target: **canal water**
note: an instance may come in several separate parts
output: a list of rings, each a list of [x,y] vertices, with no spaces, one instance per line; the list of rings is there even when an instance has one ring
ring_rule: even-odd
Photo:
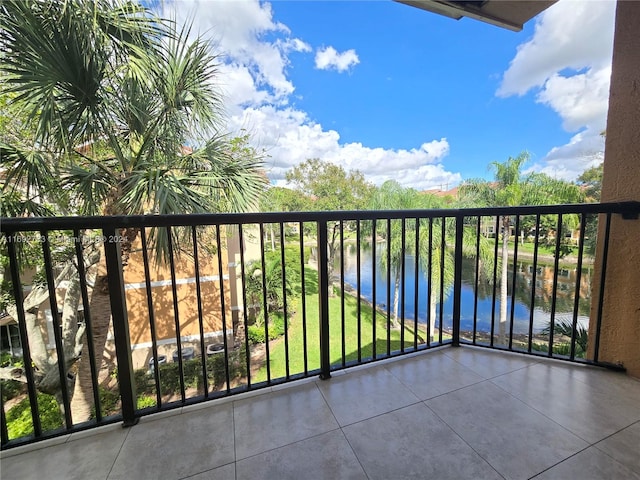
[[[496,288],[495,308],[493,300],[493,283],[484,277],[480,279],[477,291],[475,285],[475,260],[463,259],[461,302],[461,331],[473,331],[475,297],[477,293],[477,332],[490,332],[493,311],[494,324],[497,328],[499,317],[500,292],[499,279]],[[404,319],[413,321],[417,314],[418,322],[423,323],[427,321],[428,299],[428,278],[420,266],[418,273],[418,303],[415,303],[416,282],[415,259],[413,255],[405,255],[404,292],[401,278],[400,286],[399,317],[401,313],[401,305],[404,304]],[[393,275],[392,271],[391,299],[387,299],[386,271],[380,264],[384,245],[378,244],[376,257],[378,265],[373,266],[371,248],[362,248],[360,266],[360,296],[373,304],[372,294],[375,271],[376,296],[375,303],[385,310],[389,304],[393,315]],[[532,297],[533,266],[531,262],[518,260],[517,265],[514,318],[514,334],[528,334]],[[538,262],[536,275],[535,296],[533,302],[533,332],[538,333],[550,323],[553,294],[553,264],[548,265]],[[573,321],[577,266],[563,265],[558,271],[555,321]],[[583,266],[579,290],[580,298],[578,306],[578,325],[588,328],[591,284],[591,268]],[[357,290],[357,251],[355,245],[345,246],[344,264],[346,284]],[[452,296],[453,285],[445,285],[445,297],[443,305],[438,304],[436,308],[436,325],[439,321],[441,308],[444,330],[452,328],[453,305]],[[508,323],[511,315],[513,266],[511,261],[509,268],[507,318]],[[337,259],[334,273],[339,276],[341,259]]]

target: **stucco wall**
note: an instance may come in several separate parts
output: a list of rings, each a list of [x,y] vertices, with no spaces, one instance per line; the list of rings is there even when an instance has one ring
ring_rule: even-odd
[[[640,200],[640,1],[619,1],[617,5],[613,61],[607,128],[602,196],[602,202]],[[612,220],[605,288],[599,360],[623,365],[631,376],[640,377],[640,220],[624,220],[616,215]],[[602,259],[602,242],[600,242],[596,262],[590,338],[595,338],[595,318]],[[603,226],[601,221],[599,239],[603,234]],[[593,341],[589,358],[593,358]]]

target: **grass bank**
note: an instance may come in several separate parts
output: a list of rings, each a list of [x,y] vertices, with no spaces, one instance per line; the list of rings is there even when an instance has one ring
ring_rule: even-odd
[[[377,355],[386,354],[387,348],[387,317],[378,311],[375,315],[375,338],[374,340],[373,308],[365,300],[361,300],[360,329],[358,329],[358,299],[350,294],[345,294],[344,303],[344,330],[342,326],[342,301],[339,295],[329,298],[330,338],[330,360],[332,364],[341,364],[343,359],[342,350],[342,339],[344,334],[345,353],[344,357],[346,362],[358,359],[358,339],[360,339],[361,357],[365,358],[373,356],[374,344]],[[317,271],[305,266],[305,281],[307,364],[308,371],[320,368],[318,290]],[[304,371],[304,347],[305,331],[302,312],[302,298],[296,298],[289,307],[294,310],[288,328],[288,362],[290,376]],[[270,373],[272,379],[286,376],[287,359],[284,336],[270,342]],[[413,321],[405,321],[404,342],[405,348],[412,348],[414,344]],[[390,332],[390,351],[401,349],[401,330],[392,328]],[[251,381],[256,382],[267,380],[267,369],[265,363]],[[420,325],[418,335],[419,344],[425,337],[425,325]]]

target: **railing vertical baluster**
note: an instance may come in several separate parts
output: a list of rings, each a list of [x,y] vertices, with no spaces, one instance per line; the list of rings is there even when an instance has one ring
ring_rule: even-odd
[[[401,290],[400,297],[400,316],[401,320],[400,327],[400,351],[404,354],[405,326],[405,315],[406,277],[405,279],[406,271],[406,262],[405,258],[406,246],[406,220],[403,216],[401,220],[401,261],[400,286]]]
[[[439,344],[442,344],[443,340],[443,330],[444,308],[444,278],[446,242],[446,217],[441,217],[441,230],[440,261],[440,279],[439,320]]]
[[[55,280],[53,274],[53,270],[48,231],[41,231],[43,258],[46,277],[49,294],[49,298],[57,357],[57,363],[60,381],[61,395],[63,403],[66,428],[71,429],[73,425],[70,408],[70,400],[68,388],[66,361],[62,336],[62,330],[60,322],[60,313],[58,309]]]
[[[24,363],[24,370],[27,381],[27,387],[31,413],[32,422],[34,429],[34,436],[37,438],[42,436],[42,432],[36,388],[29,343],[24,305],[23,289],[20,276],[20,270],[15,246],[19,238],[17,234],[6,235],[10,272],[14,299],[16,300],[17,319]]]
[[[301,261],[301,299],[302,317],[303,339],[304,373],[306,377],[308,373],[308,362],[307,339],[306,305],[305,271],[305,260],[304,237],[304,226],[303,222],[299,222],[299,226]]]
[[[554,267],[551,310],[550,315],[549,340],[549,345],[548,356],[553,356],[553,348],[555,328],[555,317],[557,301],[558,276],[559,264],[559,256],[562,233],[562,229],[563,223],[562,214],[558,214],[558,218],[556,232]]]
[[[0,441],[3,446],[9,442],[7,424],[6,420],[4,401],[2,400],[0,403]]]
[[[324,380],[331,378],[330,367],[330,357],[329,304],[328,291],[330,279],[328,277],[328,244],[327,221],[318,221],[318,284],[319,306],[320,350],[320,357],[321,369],[320,378]]]
[[[427,343],[430,348],[431,345],[433,333],[431,326],[432,320],[431,309],[431,305],[433,290],[432,282],[433,284],[433,217],[429,217],[428,238],[428,271],[427,275],[428,279],[427,288]],[[435,319],[433,319],[434,325],[435,327]]]
[[[280,251],[282,274],[283,309],[284,319],[284,332],[285,354],[285,376],[287,380],[290,378],[289,351],[288,320],[287,295],[286,269],[285,246],[285,241],[284,222],[279,223],[280,244]]]
[[[360,363],[362,359],[362,335],[361,312],[361,250],[360,227],[360,220],[356,220],[356,281],[357,287],[356,291],[357,327],[357,355],[358,363]]]
[[[417,350],[418,346],[418,342],[419,332],[418,328],[419,304],[419,266],[420,260],[419,247],[420,225],[420,218],[415,218],[415,246],[414,269],[415,276],[414,277],[414,350]]]
[[[461,301],[462,279],[463,236],[464,232],[464,217],[458,214],[455,219],[456,221],[456,233],[454,261],[455,262],[454,269],[453,304],[452,347],[459,347],[460,341]]]
[[[540,214],[536,214],[535,238],[533,260],[532,268],[533,268],[532,276],[531,293],[530,314],[528,336],[528,351],[530,354],[532,350],[533,334],[534,311],[535,307],[535,299],[537,275],[537,268],[539,245],[540,221]]]
[[[230,383],[229,360],[227,332],[226,304],[225,300],[224,279],[224,275],[222,259],[222,251],[221,232],[220,225],[216,223],[216,240],[217,254],[220,288],[221,312],[225,363],[225,377],[227,394],[230,392]]]
[[[181,400],[184,404],[186,398],[184,376],[184,365],[182,353],[180,320],[179,313],[175,265],[174,253],[173,248],[172,231],[171,226],[166,226],[167,238],[167,242],[170,266],[171,286],[173,302],[174,318],[176,337],[178,362],[179,368],[179,373]]]
[[[372,243],[371,247],[372,257],[372,343],[372,357],[375,361],[377,357],[377,331],[376,326],[377,320],[376,318],[377,308],[376,261],[376,241],[377,237],[376,224],[376,219],[372,219]]]
[[[244,253],[245,247],[243,229],[243,224],[238,224],[239,234],[239,245],[241,269],[241,287],[242,291],[243,313],[244,332],[245,354],[247,377],[247,388],[251,389],[251,354],[248,335],[248,318],[247,297],[246,292],[247,288],[245,266],[245,257]],[[302,268],[302,285],[303,307],[303,323],[304,321],[304,268]]]
[[[265,352],[266,356],[265,360],[267,372],[267,383],[271,383],[270,356],[268,323],[269,321],[267,295],[266,270],[264,237],[264,223],[259,223],[260,242],[261,268],[263,303],[263,311],[265,334]]]
[[[500,233],[500,216],[496,214],[495,233],[494,258],[493,280],[492,303],[491,317],[490,336],[490,347],[494,347],[495,323],[495,316],[497,287],[497,283],[498,253],[498,248]]]
[[[509,350],[511,350],[513,346],[514,318],[515,312],[516,294],[517,268],[518,246],[518,236],[520,221],[520,215],[516,215],[515,226],[515,236],[513,260],[512,285],[512,290],[510,310],[510,327],[508,345]]]
[[[346,349],[345,316],[346,315],[345,308],[345,257],[344,234],[344,226],[343,221],[339,221],[339,233],[341,257],[340,268],[340,284],[341,296],[340,300],[341,304],[341,361],[342,367],[346,367]]]
[[[160,385],[159,361],[158,356],[155,315],[153,301],[149,263],[148,256],[148,248],[145,228],[141,228],[140,232],[141,238],[143,263],[145,278],[145,283],[150,330],[152,346],[153,362],[153,370],[155,384],[157,408],[161,408],[162,404]]]
[[[391,301],[392,303],[391,294],[391,259],[390,261],[391,253],[391,219],[387,217],[386,226],[387,239],[386,248],[386,264],[387,280],[386,284],[387,288],[386,294],[387,300],[387,336],[386,340],[387,346],[386,350],[387,356],[390,356],[391,348]]]
[[[477,324],[478,304],[479,290],[480,268],[480,250],[481,228],[481,224],[482,216],[477,216],[476,235],[475,265],[474,292],[474,299],[473,322],[472,342],[475,346],[477,338]]]
[[[570,359],[574,360],[575,358],[577,326],[580,300],[580,293],[582,269],[584,246],[584,240],[586,228],[586,214],[582,213],[580,219],[580,233],[578,249],[578,263],[576,269],[576,284],[572,325],[572,331],[570,353]]]
[[[118,365],[118,381],[120,393],[123,422],[125,428],[134,425],[139,421],[135,414],[136,406],[136,393],[131,352],[131,346],[129,330],[122,264],[121,244],[119,240],[120,236],[114,227],[105,227],[102,232],[106,240],[104,246],[107,271],[110,302],[114,334],[114,340]]]
[[[204,326],[202,302],[202,298],[198,249],[198,239],[196,227],[192,225],[191,229],[191,233],[193,248],[194,269],[196,289],[196,296],[198,316],[198,324],[200,341],[201,361],[203,379],[204,397],[208,399],[209,391],[207,369],[207,355],[204,336]]]
[[[98,371],[96,366],[95,351],[93,337],[93,331],[86,278],[81,232],[77,229],[73,231],[76,257],[83,309],[83,314],[85,325],[85,336],[88,349],[94,404],[96,420],[99,424],[102,420],[102,416],[98,383]]]
[[[612,213],[606,213],[605,234],[603,248],[601,273],[600,280],[597,312],[596,319],[596,337],[594,340],[594,357],[593,361],[597,363],[599,360],[599,350],[602,321],[602,316],[604,300],[606,275],[611,223]]]

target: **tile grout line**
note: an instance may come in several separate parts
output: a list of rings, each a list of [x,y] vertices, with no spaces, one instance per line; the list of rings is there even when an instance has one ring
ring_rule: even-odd
[[[502,478],[506,480],[506,477],[500,472],[493,465],[470,444],[450,425],[434,410],[427,404],[427,400],[422,402],[425,407],[430,411],[441,421],[466,445],[475,453],[493,470]],[[478,382],[472,385],[476,385],[483,382],[490,381],[486,379],[481,382]],[[466,386],[461,388],[467,388]],[[459,388],[455,391],[460,390]]]
[[[237,466],[237,445],[236,436],[235,413],[235,407],[236,401],[235,400],[231,402],[232,412],[232,417],[233,439],[233,447],[234,459],[233,463],[234,467],[234,479],[237,480],[238,471]],[[250,371],[249,374],[250,376]]]
[[[552,469],[568,460],[589,449],[590,448],[595,446],[595,444],[590,444],[571,455],[563,459],[548,467],[528,478],[528,480],[534,479],[540,475]],[[623,466],[627,469],[630,470],[630,469],[612,457],[611,458],[617,463]],[[607,454],[606,452],[602,452],[603,453]]]
[[[362,462],[357,453],[350,442],[343,429],[343,427],[339,427],[339,429],[346,441],[359,464],[364,474],[367,479],[371,479],[370,478]]]
[[[124,427],[124,426],[121,428],[127,428],[127,430],[126,434],[110,467],[106,477],[105,476],[105,480],[108,480],[112,473],[116,463],[129,436],[131,432],[131,427]]]
[[[574,432],[567,427],[559,423],[555,420],[543,412],[539,410],[525,401],[519,398],[512,393],[500,386],[500,385],[493,382],[493,379],[500,377],[498,376],[487,379],[491,384],[510,396],[527,407],[531,409],[545,418],[558,426],[570,434],[581,440],[585,442],[590,446],[595,445],[589,440],[584,438],[580,435]]]
[[[327,431],[315,434],[308,437],[290,442],[276,447],[270,448],[243,458],[234,462],[236,465],[238,461],[244,461],[264,454],[270,452],[277,450],[282,448],[289,447],[298,443],[308,440],[333,432],[340,430],[340,426],[327,430]],[[237,473],[236,476],[237,479]]]

